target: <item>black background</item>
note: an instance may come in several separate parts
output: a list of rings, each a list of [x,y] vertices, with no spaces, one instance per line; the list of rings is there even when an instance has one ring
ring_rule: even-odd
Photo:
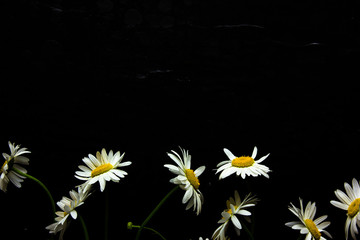
[[[166,193],[174,187],[167,181],[174,176],[162,165],[172,163],[165,153],[180,146],[191,151],[193,169],[206,164],[206,170],[200,178],[201,187],[205,200],[202,213],[198,216],[181,204],[183,191],[176,192],[148,224],[170,239],[211,238],[226,202],[236,188],[242,197],[250,190],[262,200],[254,209],[256,238],[296,239],[299,233],[284,226],[286,222],[296,220],[287,208],[290,201],[298,205],[298,197],[317,202],[319,216],[327,214],[332,223],[327,230],[337,239],[344,239],[345,212],[330,205],[330,200],[335,200],[334,190],[340,188],[354,177],[360,179],[358,167],[359,123],[358,111],[359,27],[359,5],[354,1],[253,1],[152,0],[44,1],[24,0],[20,1],[2,1],[1,14],[1,52],[2,64],[1,111],[2,115],[1,152],[8,152],[7,140],[31,149],[28,173],[45,182],[57,202],[81,181],[75,179],[74,174],[83,157],[102,149],[126,152],[124,161],[132,161],[132,165],[123,169],[130,174],[118,183],[107,183],[107,188],[110,200],[109,239],[134,239],[136,231],[126,230],[128,220],[140,224]],[[1,210],[0,227],[3,232],[10,232],[14,239],[34,238],[46,239],[50,236],[44,228],[52,222],[49,202],[42,189],[27,179],[20,190],[9,184],[7,193],[0,193]],[[258,157],[271,153],[264,164],[272,170],[269,180],[263,177],[242,179],[232,176],[220,181],[214,174],[217,163],[227,159],[222,150],[225,146],[236,155],[251,155],[254,146],[258,147]],[[105,203],[105,193],[101,193],[98,189],[77,212],[84,217],[89,229],[90,239],[103,239]],[[65,234],[65,239],[78,239],[83,237],[80,222],[75,220]],[[143,239],[158,239],[143,231]],[[236,239],[230,226],[229,234]]]

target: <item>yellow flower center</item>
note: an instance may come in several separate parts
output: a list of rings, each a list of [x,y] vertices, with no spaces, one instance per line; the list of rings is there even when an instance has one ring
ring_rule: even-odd
[[[113,169],[113,165],[109,163],[107,163],[102,165],[101,165],[94,169],[91,173],[91,177],[94,177],[109,171],[109,170]]]
[[[3,168],[7,165],[8,161],[7,163],[6,159],[0,170],[0,174],[1,173],[3,172]]]
[[[230,207],[226,210],[225,211],[231,215],[233,214],[232,211],[232,209]],[[234,209],[238,208],[236,207],[238,206],[234,205]],[[224,217],[221,218],[224,219]]]
[[[232,214],[232,209],[230,207],[227,211],[227,214],[228,212],[231,216]],[[235,211],[237,208],[237,206],[235,204],[234,207]]]
[[[14,163],[14,158],[12,157],[10,157],[10,159],[4,161],[4,162],[0,170],[0,172],[1,174],[4,170],[4,168],[7,164],[8,166],[8,171],[9,171],[11,170]]]
[[[358,198],[354,200],[349,206],[347,212],[348,216],[351,218],[355,217],[358,213],[359,212],[360,198]]]
[[[320,232],[313,221],[310,219],[305,219],[305,224],[309,231],[316,240],[319,240],[321,238],[321,234]]]
[[[200,184],[199,180],[198,179],[195,175],[194,171],[191,169],[185,169],[185,174],[188,180],[193,187],[197,190],[199,188]]]
[[[241,156],[243,157],[238,157],[232,160],[232,166],[240,168],[244,168],[252,166],[255,162],[254,159],[248,156]]]

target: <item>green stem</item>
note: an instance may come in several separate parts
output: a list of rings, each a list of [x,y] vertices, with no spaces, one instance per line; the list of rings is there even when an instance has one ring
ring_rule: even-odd
[[[55,216],[56,209],[54,200],[50,192],[47,188],[41,181],[34,177],[19,170],[13,167],[12,170],[21,175],[34,181],[40,185],[46,192],[50,200],[52,207],[53,213]]]
[[[104,240],[108,240],[108,230],[109,214],[109,193],[108,189],[109,188],[105,189],[105,216],[104,225],[105,223],[104,229],[105,227],[104,232]]]
[[[151,231],[160,237],[161,239],[166,240],[166,238],[157,231],[155,229],[148,227],[143,227],[143,229],[149,230]],[[136,225],[131,225],[132,228],[139,228],[142,226]]]
[[[149,215],[144,221],[141,225],[138,231],[135,239],[138,240],[140,238],[141,232],[142,230],[152,217],[159,209],[164,203],[179,187],[177,186],[173,188],[159,203],[153,210]]]
[[[86,225],[84,220],[81,215],[78,215],[80,221],[83,229],[84,233],[85,240],[89,240],[89,237]]]
[[[243,228],[249,236],[251,240],[254,240],[254,237],[252,233],[251,232],[243,222],[242,224],[241,224]]]

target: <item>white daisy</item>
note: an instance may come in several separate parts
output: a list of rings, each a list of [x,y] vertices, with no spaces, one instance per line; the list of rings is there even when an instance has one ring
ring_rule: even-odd
[[[340,190],[335,190],[335,194],[341,202],[335,201],[333,200],[329,202],[336,207],[347,211],[347,218],[345,224],[345,236],[346,240],[348,239],[348,233],[350,228],[351,235],[353,239],[357,239],[355,235],[359,233],[358,232],[357,225],[360,226],[360,216],[359,212],[360,200],[360,189],[359,182],[354,178],[352,181],[352,188],[349,184],[345,182],[344,185],[347,194]]]
[[[71,199],[67,197],[63,197],[57,204],[62,211],[57,211],[56,213],[57,217],[55,219],[56,222],[46,227],[47,230],[49,230],[49,233],[55,234],[61,230],[60,237],[61,240],[68,224],[68,219],[69,215],[74,219],[78,218],[77,217],[77,213],[76,208],[82,205],[86,199],[90,194],[88,191],[83,191],[82,187],[78,187],[77,193],[74,189],[69,192]]]
[[[85,180],[84,187],[85,185],[84,192],[94,183],[99,182],[101,191],[105,190],[106,181],[120,182],[120,178],[124,178],[128,173],[122,170],[116,168],[121,167],[128,166],[132,163],[129,161],[121,163],[124,156],[124,152],[121,156],[119,151],[114,154],[111,149],[108,155],[105,149],[102,149],[101,153],[99,152],[96,153],[96,157],[91,154],[83,158],[83,162],[87,165],[86,166],[82,165],[78,166],[81,171],[76,171],[75,177],[81,180]]]
[[[21,186],[21,182],[23,182],[25,177],[13,171],[13,167],[20,171],[27,174],[27,170],[18,164],[27,165],[29,165],[29,159],[26,157],[20,155],[27,153],[31,153],[25,148],[20,148],[20,144],[15,146],[15,142],[13,145],[9,140],[8,144],[10,149],[10,155],[6,153],[3,153],[3,157],[5,158],[4,162],[0,170],[0,189],[5,192],[7,191],[7,186],[10,180],[16,187],[20,188]]]
[[[228,199],[226,203],[228,208],[221,213],[222,217],[223,218],[218,221],[218,223],[222,223],[221,224],[215,231],[212,237],[212,238],[216,240],[217,239],[224,240],[227,238],[225,234],[230,220],[233,224],[235,228],[235,230],[238,236],[240,235],[240,231],[242,228],[242,226],[236,215],[242,215],[246,217],[250,216],[252,214],[247,210],[244,209],[250,207],[255,206],[256,202],[259,200],[250,194],[249,194],[245,197],[243,201],[241,201],[241,199],[237,191],[235,189],[235,199],[231,197],[229,201]],[[246,220],[250,221],[249,219]]]
[[[195,171],[191,169],[191,155],[189,155],[187,151],[180,148],[182,155],[182,159],[179,154],[172,150],[172,153],[168,153],[168,155],[178,166],[167,164],[163,165],[168,168],[171,172],[177,175],[179,175],[169,181],[172,183],[179,185],[181,189],[186,191],[182,200],[183,205],[187,202],[186,210],[192,207],[195,212],[195,208],[198,216],[201,211],[201,209],[203,202],[203,196],[199,189],[200,183],[198,177],[202,174],[205,169],[205,166],[202,166],[196,169]]]
[[[323,222],[327,217],[327,215],[322,216],[314,220],[315,215],[316,213],[316,209],[315,202],[313,203],[309,202],[304,211],[302,199],[300,197],[300,209],[296,207],[291,203],[290,204],[289,209],[292,213],[298,217],[300,221],[295,221],[286,223],[285,225],[292,228],[292,229],[299,230],[301,234],[306,234],[305,240],[326,240],[322,235],[324,232],[328,237],[332,238],[332,236],[324,229],[330,225],[330,221]]]
[[[232,154],[233,153],[224,147],[224,151],[227,156],[230,160],[222,161],[216,166],[219,167],[216,172],[216,174],[222,171],[219,177],[219,179],[225,178],[234,173],[235,173],[239,176],[240,174],[243,179],[248,175],[249,177],[250,175],[255,177],[260,175],[264,175],[265,177],[269,178],[268,172],[270,171],[268,167],[259,163],[263,161],[270,155],[268,154],[258,160],[254,160],[257,154],[257,149],[255,146],[251,157],[249,156],[245,156],[237,157]]]

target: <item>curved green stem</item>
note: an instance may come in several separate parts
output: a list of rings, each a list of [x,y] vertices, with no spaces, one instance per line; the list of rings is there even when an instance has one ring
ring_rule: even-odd
[[[154,209],[144,221],[141,225],[138,231],[135,239],[138,240],[140,238],[141,232],[142,230],[152,217],[159,209],[164,203],[179,187],[180,186],[176,186],[164,197]]]
[[[150,231],[151,231],[157,235],[163,240],[167,240],[166,239],[164,236],[154,229],[149,227],[144,227],[142,228]],[[140,228],[140,226],[138,225],[132,225],[131,223],[131,228]]]
[[[85,240],[89,240],[89,237],[86,225],[84,220],[81,215],[78,215],[80,221],[83,229],[84,233]]]
[[[50,200],[52,207],[53,213],[55,216],[56,209],[54,200],[50,192],[47,188],[41,181],[34,177],[19,170],[13,167],[12,170],[21,175],[34,181],[40,185],[46,192]]]

